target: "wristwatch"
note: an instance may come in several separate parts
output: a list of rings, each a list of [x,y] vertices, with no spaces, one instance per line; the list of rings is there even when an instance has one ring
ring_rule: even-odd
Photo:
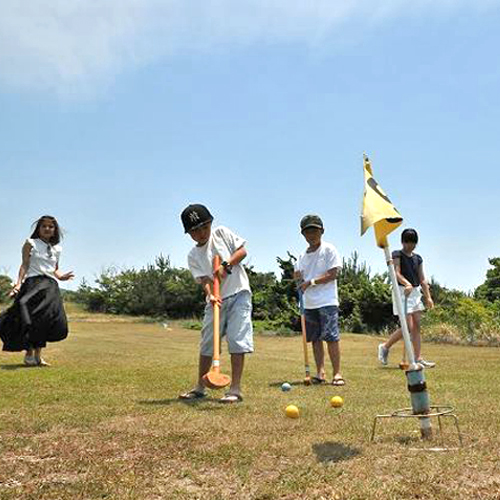
[[[223,261],[221,264],[224,268],[227,274],[232,274],[232,270],[233,266],[226,261]]]

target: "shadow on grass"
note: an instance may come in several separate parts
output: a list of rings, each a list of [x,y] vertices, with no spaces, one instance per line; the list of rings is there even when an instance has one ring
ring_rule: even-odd
[[[26,369],[37,368],[37,366],[29,366],[22,364],[10,364],[6,365],[1,365],[0,367],[2,370],[6,370],[11,371],[21,369]]]
[[[419,436],[413,435],[415,436],[403,435],[392,436],[392,440],[402,445],[412,445],[416,443],[421,443],[422,441]]]
[[[219,399],[206,397],[199,399],[189,400],[177,398],[170,398],[154,400],[141,400],[137,401],[140,405],[159,406],[169,406],[175,404],[182,404],[186,406],[195,407],[202,411],[213,410],[217,410],[222,409],[222,407],[227,405],[220,403]]]
[[[276,382],[272,382],[267,385],[270,387],[280,387],[283,383],[287,382],[292,386],[306,386],[306,385],[303,380],[289,382],[286,380]],[[325,382],[326,383],[312,383],[307,386],[324,386],[332,385]]]
[[[316,456],[318,461],[324,463],[345,461],[360,455],[361,454],[361,450],[357,448],[344,445],[344,444],[336,442],[326,442],[322,443],[313,444],[312,448]]]

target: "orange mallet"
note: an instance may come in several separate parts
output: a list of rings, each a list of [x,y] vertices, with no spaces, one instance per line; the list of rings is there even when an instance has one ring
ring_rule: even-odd
[[[404,344],[403,345],[402,360],[399,364],[399,368],[402,370],[407,371],[409,368],[409,364],[407,360],[406,351]]]
[[[309,361],[308,353],[307,338],[306,325],[304,308],[303,293],[299,287],[299,304],[301,323],[302,338],[304,359],[305,376],[304,381],[305,386],[311,385],[311,381]]]
[[[231,381],[230,376],[220,373],[220,305],[218,301],[213,304],[213,352],[212,365],[210,371],[203,376],[203,383],[207,388],[216,389],[220,389],[229,385]],[[220,297],[220,280],[218,274],[214,274],[213,285],[213,294],[218,300]],[[220,257],[215,255],[213,262],[214,271],[220,267]]]

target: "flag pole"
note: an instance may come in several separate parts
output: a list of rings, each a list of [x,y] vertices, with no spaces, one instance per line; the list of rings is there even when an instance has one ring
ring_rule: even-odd
[[[383,238],[383,248],[391,282],[393,289],[394,299],[397,313],[399,318],[404,342],[409,364],[408,368],[405,372],[407,378],[410,395],[413,414],[418,415],[427,415],[430,411],[430,400],[426,385],[423,367],[416,362],[407,322],[406,315],[403,306],[401,296],[394,265],[387,238]],[[421,435],[423,439],[430,439],[432,436],[432,430],[430,417],[419,418]]]
[[[392,232],[402,223],[403,218],[374,178],[369,158],[364,154],[365,186],[361,219],[361,234],[363,235],[369,227],[373,226],[377,245],[384,250],[386,261],[393,290],[394,301],[397,314],[400,320],[402,335],[408,358],[409,366],[405,373],[407,379],[413,414],[419,416],[422,439],[429,439],[432,435],[430,417],[426,416],[430,413],[430,400],[426,385],[423,367],[416,361],[406,318],[406,312],[403,308],[402,300],[395,269],[387,237]]]

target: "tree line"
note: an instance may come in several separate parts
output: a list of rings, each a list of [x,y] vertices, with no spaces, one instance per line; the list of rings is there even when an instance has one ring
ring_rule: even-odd
[[[153,262],[139,269],[132,268],[124,269],[109,268],[102,271],[93,284],[82,281],[77,291],[64,293],[65,299],[80,303],[89,311],[96,312],[145,316],[161,319],[197,319],[202,317],[205,301],[201,287],[196,283],[187,269],[174,267],[168,257],[160,255]],[[436,306],[432,311],[426,312],[423,318],[423,335],[432,340],[461,343],[500,345],[500,258],[491,258],[485,281],[473,293],[467,294],[461,291],[448,289],[431,279],[430,287]],[[397,323],[392,311],[392,293],[387,273],[372,273],[366,263],[360,260],[358,253],[354,252],[350,257],[344,260],[338,276],[339,296],[340,301],[339,310],[342,330],[356,333],[385,332],[395,327]],[[280,271],[279,276],[272,272],[258,272],[253,266],[246,267],[253,293],[253,319],[260,329],[288,335],[301,329],[296,286],[293,280],[293,271],[296,257],[289,253],[286,257],[276,257]],[[5,303],[11,284],[10,277],[0,276],[0,295]]]

